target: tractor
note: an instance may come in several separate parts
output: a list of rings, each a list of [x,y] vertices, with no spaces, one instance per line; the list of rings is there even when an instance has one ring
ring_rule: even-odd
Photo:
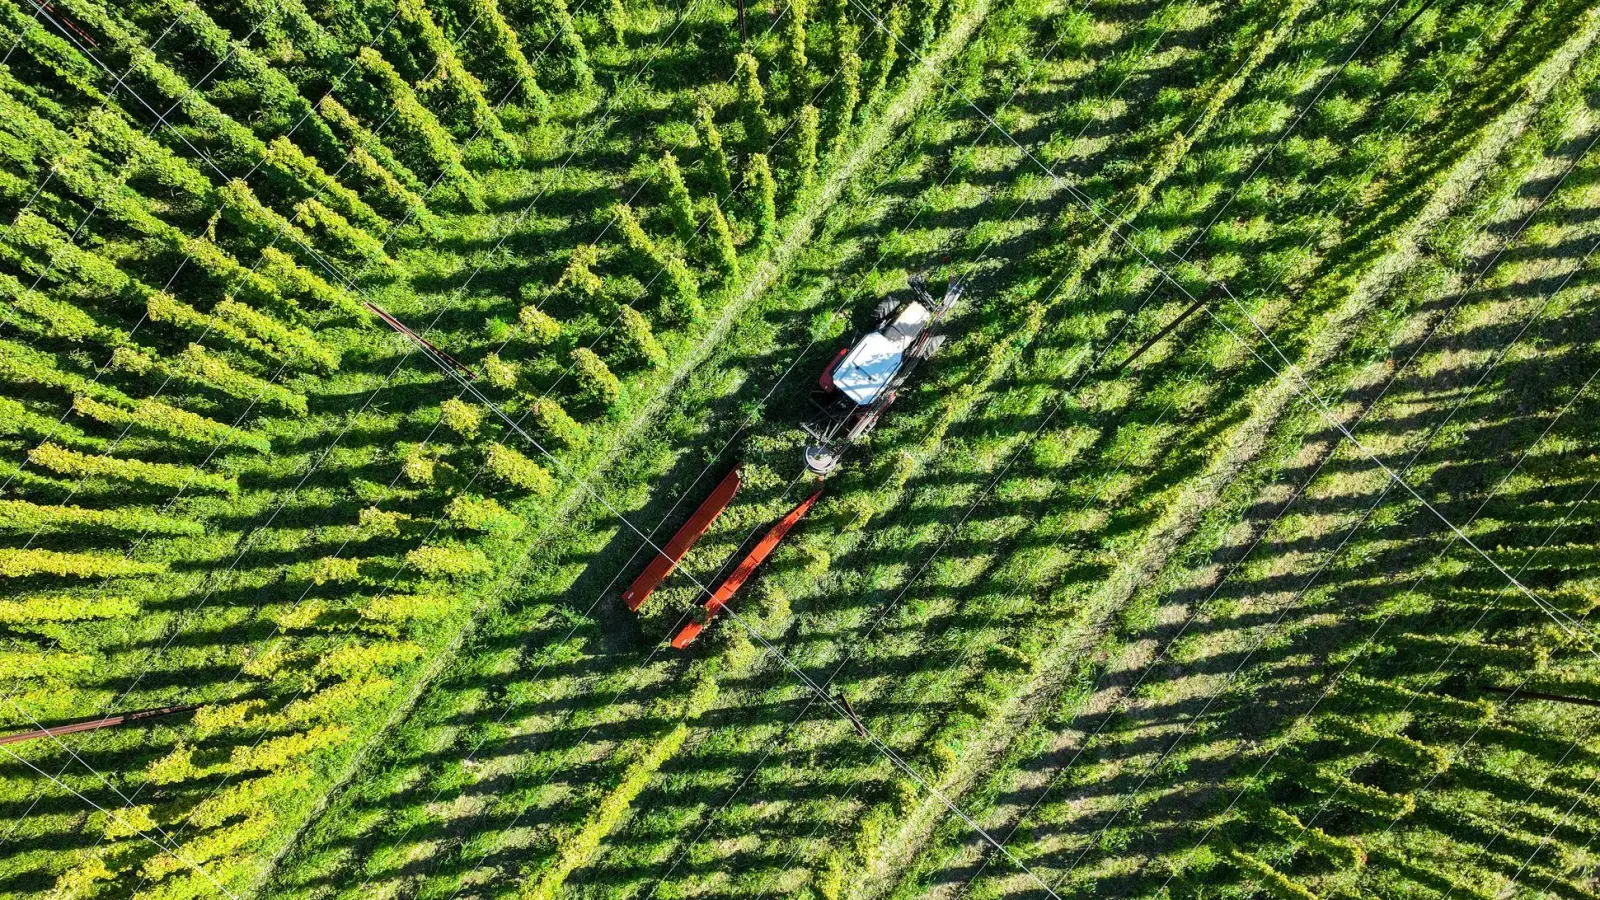
[[[873,312],[871,330],[854,336],[850,344],[838,350],[823,370],[810,396],[816,417],[802,426],[811,440],[803,447],[806,470],[822,478],[837,469],[844,448],[871,431],[920,363],[933,356],[943,344],[946,337],[934,331],[962,296],[962,283],[953,279],[937,302],[928,291],[925,278],[919,274],[910,280],[911,298],[886,298]]]
[[[945,338],[934,331],[962,296],[961,282],[952,281],[937,302],[927,290],[925,278],[919,275],[910,279],[911,298],[888,298],[873,311],[870,331],[856,333],[830,360],[811,393],[814,419],[802,425],[810,439],[803,447],[806,470],[821,480],[838,468],[844,448],[871,431],[918,365],[938,351]],[[629,609],[637,612],[732,500],[741,485],[741,469],[736,465],[717,485],[621,595]],[[672,645],[681,650],[695,640],[712,617],[732,598],[819,498],[822,489],[820,482],[810,495],[773,525],[713,592],[699,614],[673,637]]]

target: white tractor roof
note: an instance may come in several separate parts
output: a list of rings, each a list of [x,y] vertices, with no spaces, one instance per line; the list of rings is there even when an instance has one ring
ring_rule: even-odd
[[[929,310],[920,303],[914,301],[907,304],[895,321],[881,331],[868,334],[857,343],[834,370],[833,385],[860,406],[875,402],[899,369],[904,353],[930,320]]]

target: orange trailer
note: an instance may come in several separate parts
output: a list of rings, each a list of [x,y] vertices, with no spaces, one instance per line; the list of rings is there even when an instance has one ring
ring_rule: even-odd
[[[646,567],[622,595],[622,599],[629,609],[636,612],[666,577],[671,573],[686,554],[726,507],[740,487],[741,481],[740,469],[736,466],[722,480],[712,492],[700,505],[679,530],[654,556]]]
[[[677,649],[684,649],[699,635],[709,621],[733,596],[799,520],[805,515],[818,499],[822,490],[819,486],[814,493],[784,516],[757,544],[715,591],[705,606],[705,622],[690,622],[673,639],[672,646]]]

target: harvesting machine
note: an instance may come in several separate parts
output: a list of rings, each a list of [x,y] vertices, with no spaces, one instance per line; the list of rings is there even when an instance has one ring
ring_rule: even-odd
[[[679,631],[671,643],[682,650],[700,634],[708,622],[734,595],[820,497],[822,480],[838,468],[845,448],[871,431],[920,363],[931,357],[945,341],[935,330],[962,295],[961,283],[953,280],[938,301],[928,292],[925,279],[919,275],[910,279],[911,296],[885,299],[873,312],[871,330],[857,334],[828,361],[811,393],[813,418],[802,426],[809,438],[803,452],[805,468],[820,482],[810,495],[773,525],[715,590],[693,620]],[[742,482],[739,466],[733,467],[620,596],[629,609],[636,612],[734,498]]]

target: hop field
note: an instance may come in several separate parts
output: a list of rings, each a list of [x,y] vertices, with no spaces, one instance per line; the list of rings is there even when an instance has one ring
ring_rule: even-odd
[[[1600,8],[1581,0],[1022,0],[775,0],[327,0],[5,0],[0,5],[0,293],[0,896],[369,898],[1591,897],[1600,891],[1600,686],[1593,419],[1600,216]],[[824,484],[819,502],[687,651],[667,644],[763,532],[817,487],[800,465],[818,372],[915,275],[966,286],[938,349]],[[742,490],[636,614],[619,595],[735,465]]]

